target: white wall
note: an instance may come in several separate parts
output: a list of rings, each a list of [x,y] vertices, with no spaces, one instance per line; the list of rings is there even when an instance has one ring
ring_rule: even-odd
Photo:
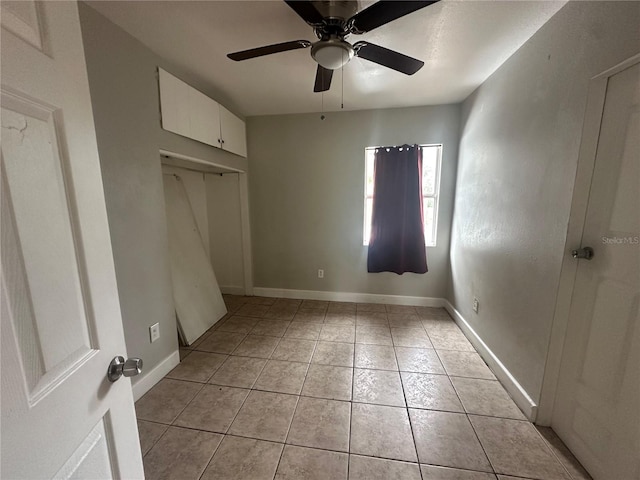
[[[449,269],[449,240],[455,183],[460,109],[458,104],[423,107],[327,113],[324,122],[318,114],[248,117],[249,153],[251,160],[250,191],[255,287],[441,298],[445,296]],[[427,249],[428,274],[367,273],[367,247],[363,245],[363,215],[365,147],[380,145],[400,145],[405,143],[443,144],[443,151],[437,246]],[[324,279],[318,279],[317,269],[324,269]]]
[[[539,401],[558,285],[564,247],[589,79],[640,51],[640,2],[569,2],[463,103],[458,171],[451,248],[451,275],[448,298],[535,402]],[[471,308],[474,295],[480,299],[480,309],[476,315]]]
[[[239,173],[225,173],[224,175],[214,174],[205,174],[206,198],[208,221],[208,232],[211,260],[218,282],[223,293],[244,294],[244,270],[242,244],[242,232],[239,183]]]

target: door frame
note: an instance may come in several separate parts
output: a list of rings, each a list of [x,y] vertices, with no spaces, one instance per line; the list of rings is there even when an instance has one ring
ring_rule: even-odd
[[[191,156],[169,151],[161,148],[159,151],[160,156],[167,156],[188,162],[193,164],[192,170],[201,171],[207,174],[206,167],[213,167],[223,169],[231,172],[238,173],[239,181],[240,208],[241,224],[242,248],[244,287],[244,295],[253,296],[253,284],[252,251],[249,209],[249,200],[248,175],[246,171],[223,164],[217,163]]]
[[[556,302],[546,360],[541,394],[536,421],[537,425],[550,426],[554,409],[558,382],[569,320],[578,263],[571,255],[571,250],[580,246],[583,233],[593,173],[595,164],[601,124],[609,78],[640,61],[639,53],[591,78],[589,85],[572,200]]]

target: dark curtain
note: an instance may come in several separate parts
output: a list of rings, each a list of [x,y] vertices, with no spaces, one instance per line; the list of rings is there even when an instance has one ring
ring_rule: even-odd
[[[383,147],[376,149],[374,160],[374,192],[373,197],[371,235],[368,252],[368,272],[380,272],[387,271],[402,274],[406,272],[419,273],[426,273],[427,269],[422,207],[422,150],[416,145],[405,145],[400,147]]]

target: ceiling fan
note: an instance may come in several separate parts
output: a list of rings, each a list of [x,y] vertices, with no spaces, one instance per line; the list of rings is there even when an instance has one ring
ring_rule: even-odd
[[[414,74],[424,65],[422,61],[371,43],[367,41],[361,41],[351,44],[344,39],[351,34],[362,34],[435,3],[440,0],[422,1],[379,1],[357,13],[358,2],[347,0],[331,0],[317,1],[285,0],[286,4],[308,24],[313,28],[319,40],[315,43],[305,40],[299,40],[275,44],[228,54],[228,58],[239,61],[291,50],[311,47],[311,55],[318,64],[313,92],[321,92],[329,90],[334,69],[341,67],[351,60],[354,56],[365,59],[408,75]]]

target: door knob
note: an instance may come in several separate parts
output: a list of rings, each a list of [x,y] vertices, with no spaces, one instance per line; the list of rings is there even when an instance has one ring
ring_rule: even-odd
[[[143,362],[141,358],[131,358],[126,360],[121,356],[117,356],[110,362],[107,373],[107,377],[110,382],[114,382],[122,376],[129,377],[137,375],[142,372]]]
[[[593,258],[594,254],[594,250],[590,247],[583,247],[585,248],[575,249],[577,250],[572,250],[572,254],[573,258],[590,260]]]

